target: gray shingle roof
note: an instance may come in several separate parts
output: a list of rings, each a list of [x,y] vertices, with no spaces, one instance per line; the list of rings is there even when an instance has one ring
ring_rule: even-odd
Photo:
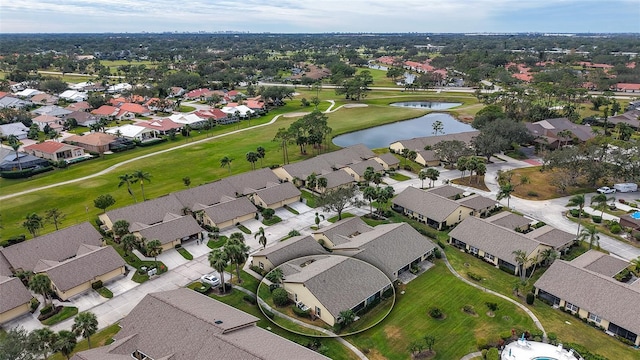
[[[214,223],[218,224],[249,214],[255,213],[257,209],[246,197],[239,198],[224,202],[204,209],[205,212]]]
[[[476,137],[480,132],[478,131],[468,131],[470,132],[465,132],[453,134],[447,134],[435,136],[420,137],[411,139],[399,140],[393,143],[399,142],[404,148],[408,148],[410,150],[414,150],[423,149],[427,146],[432,146],[442,141],[449,141],[456,140],[461,141],[467,144],[470,144],[472,139]]]
[[[351,237],[365,232],[372,231],[373,227],[369,226],[359,217],[351,217],[336,222],[326,227],[318,229],[314,234],[323,234],[336,245],[346,242]]]
[[[176,360],[211,359],[248,360],[311,359],[328,359],[318,353],[255,326],[258,318],[188,289],[181,288],[176,290],[158,293],[148,294],[120,323],[122,330],[115,336],[116,340],[113,344],[100,348],[78,353],[74,359],[98,360],[110,360],[131,359],[131,352],[138,350],[155,359]]]
[[[461,195],[465,192],[464,190],[454,186],[450,185],[446,184],[448,185],[444,185],[425,190],[425,191],[447,198],[452,199],[457,195]]]
[[[150,241],[155,239],[159,240],[163,244],[169,243],[178,239],[191,236],[202,232],[203,230],[192,216],[188,215],[176,219],[154,225],[150,227],[140,230],[140,235]]]
[[[497,203],[497,201],[493,199],[476,194],[470,196],[459,199],[457,202],[476,211],[484,210],[485,209],[495,207]]]
[[[423,191],[414,187],[408,187],[393,199],[393,203],[438,222],[443,222],[448,217],[464,205],[457,202],[435,194],[430,192]]]
[[[167,213],[177,214],[178,216],[182,215],[182,209],[185,207],[174,194],[170,194],[155,199],[149,200],[109,211],[106,214],[113,223],[119,220],[125,220],[131,223],[137,222],[148,225],[156,224],[163,221]]]
[[[524,235],[478,218],[474,217],[468,217],[455,227],[449,234],[450,237],[464,242],[469,245],[484,251],[501,259],[516,264],[513,252],[519,250],[524,250],[529,256],[540,243]]]
[[[360,162],[375,157],[374,153],[363,145],[359,144],[332,152],[323,154],[303,161],[283,166],[284,170],[292,176],[304,180],[313,173],[317,175],[322,175],[344,167],[348,165]]]
[[[282,183],[277,184],[258,191],[255,194],[261,198],[267,205],[271,205],[279,202],[285,200],[300,196],[300,190],[294,185],[290,182],[286,182]]]
[[[377,155],[375,159],[378,161],[382,161],[383,162],[387,165],[392,167],[397,166],[400,162],[400,160],[392,154],[390,153],[383,153],[385,154],[381,154]]]
[[[18,278],[12,277],[4,277],[0,276],[0,314],[13,309],[27,303],[32,299],[32,295]]]
[[[537,241],[551,246],[557,249],[564,247],[572,243],[576,239],[576,235],[554,228],[548,225],[545,225],[526,234],[526,236],[536,240]]]
[[[40,259],[59,261],[63,261],[76,255],[78,249],[81,244],[86,244],[96,246],[102,246],[102,236],[90,223],[87,222],[65,228],[55,232],[40,236],[34,239],[0,249],[0,251],[14,270],[20,269],[32,271]]]
[[[408,224],[404,223],[386,224],[374,227],[372,231],[366,232],[352,238],[347,242],[338,245],[333,248],[334,251],[345,250],[360,250],[353,256],[375,266],[381,270],[391,279],[395,279],[394,272],[397,272],[405,266],[425,254],[434,250],[436,246],[433,242],[419,233]]]
[[[235,188],[225,181],[217,181],[189,189],[177,192],[173,194],[183,205],[193,210],[197,203],[205,206],[204,207],[213,205],[219,203],[224,196],[231,196],[235,197]]]
[[[270,183],[278,183],[279,181],[278,177],[268,168],[264,168],[232,176],[221,180],[232,186],[238,195],[247,195],[264,188]],[[233,193],[226,195],[234,195]]]
[[[637,309],[637,305],[640,301],[640,288],[629,286],[614,279],[589,270],[580,268],[567,261],[556,260],[535,284],[535,287],[554,295],[598,316],[635,333],[640,335],[640,313]]]
[[[319,176],[327,179],[327,189],[332,189],[336,187],[346,185],[354,182],[354,178],[348,173],[345,170],[342,169],[335,171]]]
[[[363,261],[351,258],[333,255],[322,257],[312,263],[300,268],[300,272],[286,276],[283,281],[286,289],[286,283],[303,283],[306,287],[330,313],[336,319],[341,311],[351,309],[388,285],[390,285],[390,281],[385,274],[373,266]]]
[[[264,256],[276,267],[288,261],[301,257],[315,255],[326,254],[326,252],[322,246],[311,236],[297,236],[286,240],[275,243],[275,244],[257,252],[252,256]]]
[[[84,283],[93,280],[97,277],[105,274],[126,265],[124,261],[115,250],[110,246],[105,246],[89,253],[65,261],[46,270],[47,275],[59,290],[66,291]]]
[[[415,152],[416,150],[417,155],[418,155],[423,158],[425,162],[437,161],[441,160],[437,153],[433,150],[416,149]]]
[[[369,159],[364,161],[363,161],[352,164],[348,166],[350,168],[357,174],[360,176],[363,176],[365,172],[368,167],[372,167],[375,173],[376,172],[382,172],[384,169],[381,164],[373,159]]]
[[[571,265],[581,268],[583,268],[608,277],[613,277],[625,268],[629,267],[629,262],[606,254],[595,250],[590,250],[571,261]]]
[[[515,230],[516,228],[520,228],[529,224],[533,221],[517,214],[512,213],[508,211],[504,211],[499,213],[485,219],[487,221],[508,229]]]

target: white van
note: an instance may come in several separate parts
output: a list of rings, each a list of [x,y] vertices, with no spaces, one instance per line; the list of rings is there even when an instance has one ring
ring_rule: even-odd
[[[620,183],[618,184],[614,184],[613,188],[617,190],[617,192],[634,192],[638,190],[638,185],[634,183]]]

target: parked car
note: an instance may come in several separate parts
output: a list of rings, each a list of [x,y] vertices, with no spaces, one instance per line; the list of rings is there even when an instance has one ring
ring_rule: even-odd
[[[214,287],[219,286],[221,282],[214,274],[206,274],[201,277],[201,282],[204,283],[208,284]]]
[[[597,192],[601,194],[611,194],[616,192],[616,189],[604,186],[606,187],[597,188]]]

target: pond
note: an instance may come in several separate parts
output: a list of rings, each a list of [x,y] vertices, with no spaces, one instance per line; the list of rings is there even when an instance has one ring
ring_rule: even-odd
[[[338,146],[345,147],[361,143],[371,149],[388,147],[391,143],[400,140],[433,135],[433,130],[432,126],[435,121],[442,121],[444,129],[444,134],[451,134],[476,130],[468,124],[464,123],[457,120],[451,115],[443,113],[431,113],[421,117],[409,120],[392,123],[341,135],[333,138],[333,143]]]
[[[405,107],[421,109],[442,110],[449,109],[463,104],[461,103],[438,102],[420,101],[411,101],[407,102],[400,102],[389,104],[392,106],[401,107]]]

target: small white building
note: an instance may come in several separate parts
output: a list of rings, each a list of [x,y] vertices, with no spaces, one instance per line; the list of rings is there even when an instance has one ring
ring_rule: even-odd
[[[230,107],[226,106],[221,109],[221,111],[227,114],[237,115],[235,114],[238,113],[240,117],[247,117],[248,112],[249,113],[253,116],[256,112],[245,105],[239,105],[234,107]]]
[[[135,140],[144,141],[156,138],[158,137],[158,133],[156,130],[136,125],[127,124],[122,126],[116,127],[106,130],[106,133],[120,137],[126,138],[131,140]]]
[[[59,95],[60,98],[71,101],[78,102],[84,101],[87,100],[88,96],[86,93],[77,91],[75,90],[67,90],[65,91]]]

